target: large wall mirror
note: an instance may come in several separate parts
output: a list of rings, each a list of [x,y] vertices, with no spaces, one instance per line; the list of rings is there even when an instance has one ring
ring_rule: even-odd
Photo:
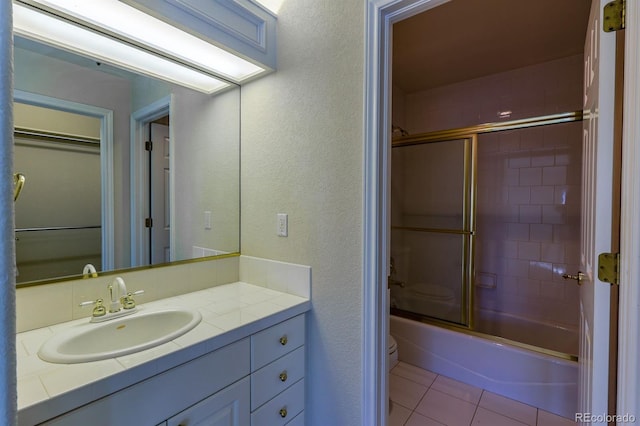
[[[14,171],[25,175],[26,182],[15,205],[16,237],[16,280],[19,285],[49,282],[54,279],[81,276],[89,263],[99,272],[110,271],[239,252],[240,86],[210,95],[106,65],[16,35],[14,52],[15,98],[15,124]]]

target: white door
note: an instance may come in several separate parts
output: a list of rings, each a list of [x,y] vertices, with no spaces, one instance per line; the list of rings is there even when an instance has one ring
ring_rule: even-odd
[[[605,33],[602,28],[602,13],[606,0],[593,0],[589,25],[586,35],[584,59],[584,103],[585,119],[583,127],[583,171],[581,261],[581,271],[585,274],[580,282],[580,350],[579,355],[580,381],[577,420],[585,424],[606,424],[591,421],[588,415],[599,416],[608,414],[610,284],[600,281],[597,276],[598,254],[611,251],[613,163],[615,56],[615,33]]]
[[[169,126],[157,123],[151,123],[151,139],[153,143],[153,148],[151,152],[151,206],[152,210],[150,216],[153,220],[153,224],[151,230],[151,263],[156,264],[170,261],[170,205],[169,184],[170,180],[169,157]]]

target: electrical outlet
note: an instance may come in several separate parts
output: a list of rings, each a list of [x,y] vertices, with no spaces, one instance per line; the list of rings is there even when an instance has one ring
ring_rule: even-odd
[[[204,211],[204,227],[207,231],[208,230],[212,229],[211,216],[211,211]]]
[[[288,215],[284,213],[278,213],[277,216],[277,235],[283,237],[287,237],[288,235]]]

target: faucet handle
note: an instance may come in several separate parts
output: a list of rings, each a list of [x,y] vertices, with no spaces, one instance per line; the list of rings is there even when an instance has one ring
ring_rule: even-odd
[[[93,317],[100,317],[105,315],[106,313],[106,309],[104,305],[103,304],[103,299],[98,299],[94,301],[88,301],[82,302],[78,305],[81,307],[85,307],[88,306],[93,305],[94,307],[92,314]]]
[[[144,290],[136,290],[138,291],[126,293],[128,294],[127,295],[122,297],[120,302],[124,309],[131,309],[135,308],[136,304],[135,300],[133,298],[134,295],[139,295],[144,293]]]

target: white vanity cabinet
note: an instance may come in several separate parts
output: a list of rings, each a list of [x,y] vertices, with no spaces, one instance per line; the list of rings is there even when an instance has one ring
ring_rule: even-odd
[[[250,385],[250,379],[247,377],[202,401],[164,422],[159,426],[239,426],[248,425],[250,421],[250,417],[248,408],[249,402],[248,397]]]
[[[274,426],[287,424],[293,426],[304,425],[305,314],[300,314],[249,336],[199,357],[43,423],[47,425],[103,425],[196,426]]]
[[[121,426],[126,425],[136,426],[160,424],[185,409],[213,395],[249,375],[250,371],[250,348],[249,337],[238,341],[183,364],[98,400],[44,423],[48,425],[102,425],[106,426],[115,425]],[[240,409],[246,413],[249,409],[248,385],[242,396],[235,398]]]
[[[304,383],[305,361],[305,327],[304,314],[295,317],[253,335],[251,341],[251,426],[276,426],[290,424],[294,419],[299,424],[304,424],[304,414],[305,388]]]

